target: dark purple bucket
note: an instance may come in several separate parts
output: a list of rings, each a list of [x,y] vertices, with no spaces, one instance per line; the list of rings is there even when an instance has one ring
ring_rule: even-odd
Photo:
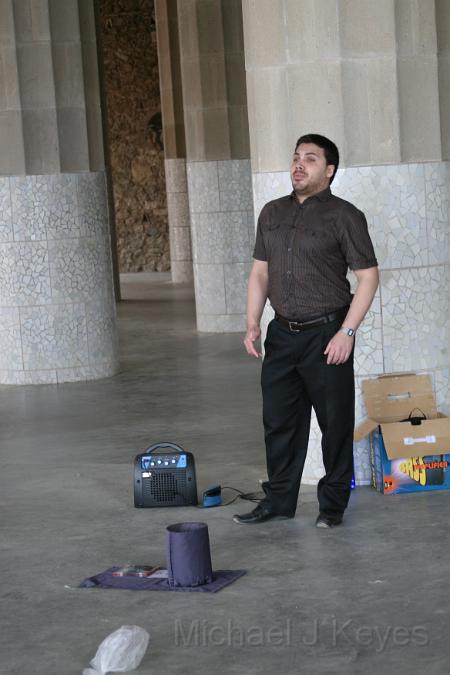
[[[167,558],[168,582],[171,587],[181,586],[186,587],[193,587],[202,585],[212,582],[213,578],[208,527],[206,523],[198,522],[186,522],[171,525],[167,527]]]

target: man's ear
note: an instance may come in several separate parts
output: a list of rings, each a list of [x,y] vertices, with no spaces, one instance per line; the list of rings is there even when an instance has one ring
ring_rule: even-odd
[[[331,178],[333,176],[335,169],[335,165],[329,164],[327,167],[326,173],[327,177]]]

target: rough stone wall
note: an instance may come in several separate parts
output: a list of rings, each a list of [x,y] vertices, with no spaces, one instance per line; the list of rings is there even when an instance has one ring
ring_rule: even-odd
[[[154,0],[99,0],[99,13],[108,119],[108,129],[114,197],[119,265],[120,272],[165,271],[170,269],[168,226],[162,135],[157,128],[161,110],[154,10]]]

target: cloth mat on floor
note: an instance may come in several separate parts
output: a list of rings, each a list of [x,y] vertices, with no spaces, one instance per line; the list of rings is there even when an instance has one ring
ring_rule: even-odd
[[[112,573],[120,568],[115,566],[82,581],[79,587],[84,588],[123,589],[132,590],[159,591],[194,592],[210,592],[214,593],[229,585],[245,574],[247,570],[215,570],[213,573],[213,581],[203,585],[192,587],[171,587],[168,582],[167,578],[135,577],[129,576],[113,576]]]

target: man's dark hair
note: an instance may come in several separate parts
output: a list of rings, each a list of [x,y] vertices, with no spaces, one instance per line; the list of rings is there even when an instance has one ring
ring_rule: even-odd
[[[334,142],[321,135],[312,133],[301,136],[298,140],[295,147],[295,151],[301,143],[312,143],[323,149],[325,156],[327,165],[334,165],[334,172],[330,179],[330,184],[331,184],[337,171],[339,164],[339,152],[337,147]]]

